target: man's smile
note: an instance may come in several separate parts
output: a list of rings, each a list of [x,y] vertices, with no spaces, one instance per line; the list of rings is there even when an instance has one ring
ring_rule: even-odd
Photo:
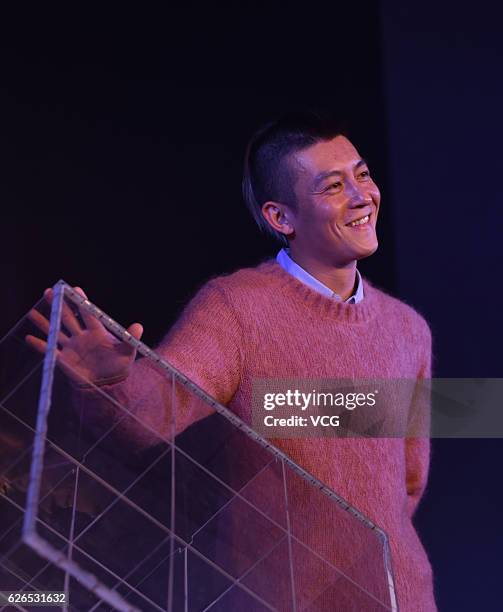
[[[372,227],[370,223],[372,212],[360,216],[354,219],[347,223],[346,222],[346,227],[349,227],[353,229],[366,229]]]

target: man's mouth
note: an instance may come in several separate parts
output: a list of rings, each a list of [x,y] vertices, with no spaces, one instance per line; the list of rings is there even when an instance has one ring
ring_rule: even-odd
[[[345,224],[349,227],[355,227],[363,225],[368,224],[368,223],[370,219],[370,214],[368,214],[355,220],[347,224]]]

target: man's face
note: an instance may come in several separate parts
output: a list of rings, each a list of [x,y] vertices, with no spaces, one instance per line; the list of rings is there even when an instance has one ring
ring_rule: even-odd
[[[295,233],[289,237],[292,254],[304,259],[308,258],[330,266],[344,266],[370,255],[377,250],[376,222],[380,203],[380,192],[370,176],[368,167],[355,148],[345,136],[338,136],[329,141],[321,142],[295,154],[289,160],[294,174],[297,178],[295,186],[297,205],[295,210],[290,209],[289,217]]]

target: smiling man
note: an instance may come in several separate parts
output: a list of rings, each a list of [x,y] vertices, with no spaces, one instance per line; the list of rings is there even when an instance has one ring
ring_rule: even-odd
[[[344,135],[337,135],[329,139],[321,141],[301,150],[295,150],[282,162],[288,166],[279,171],[293,174],[289,195],[263,203],[261,212],[272,230],[287,237],[290,243],[289,257],[284,250],[277,259],[283,267],[301,275],[307,271],[312,278],[307,277],[315,287],[316,280],[345,300],[362,284],[356,269],[356,261],[374,253],[377,248],[376,224],[380,201],[380,193],[372,179],[366,162],[359,155],[356,149]],[[252,188],[249,183],[246,191],[248,204],[252,209],[258,205],[252,194]],[[252,181],[249,172],[246,180]]]
[[[164,358],[251,425],[253,386],[256,379],[419,379],[431,377],[431,335],[427,323],[415,310],[375,287],[357,271],[357,262],[377,251],[376,227],[381,197],[367,165],[353,144],[336,127],[309,115],[280,120],[263,128],[251,139],[246,154],[243,186],[246,203],[261,229],[273,234],[284,246],[275,259],[210,280],[197,293],[157,349]],[[430,564],[411,521],[425,488],[429,463],[429,441],[425,438],[305,438],[276,438],[274,444],[381,527],[389,536],[398,602],[402,612],[430,612],[435,610]],[[59,363],[66,372],[78,379],[80,375],[103,387],[156,431],[169,436],[171,424],[168,388],[152,392],[152,385],[163,385],[147,360],[134,361],[134,352],[121,345],[97,321],[91,321],[85,330],[67,309],[62,315],[69,337],[62,336]],[[322,581],[314,575],[311,582],[315,610],[378,610],[369,600],[370,609],[356,602],[340,607],[337,592],[321,586]],[[325,517],[312,507],[306,537],[320,550],[327,546]],[[176,417],[176,430],[179,434],[193,422],[213,413],[211,409],[195,411],[181,400]],[[104,409],[99,396],[91,389],[80,391],[89,415],[103,419]],[[135,421],[124,422],[128,439],[142,446],[159,441],[141,438]],[[31,337],[27,339],[37,350],[45,350],[44,341]],[[138,339],[143,329],[137,322],[128,329]],[[43,329],[49,327],[35,311],[31,318]]]
[[[310,115],[288,119],[265,127],[250,142],[245,163],[244,194],[248,207],[260,227],[286,245],[277,255],[275,264],[266,263],[248,274],[250,289],[268,322],[260,336],[277,342],[274,359],[268,360],[267,369],[256,366],[255,375],[308,377],[418,379],[431,377],[431,335],[428,325],[416,311],[375,287],[358,273],[357,261],[373,254],[378,246],[376,227],[381,197],[366,163],[350,140],[333,125]],[[411,519],[426,486],[429,463],[429,442],[426,438],[388,439],[365,440],[274,440],[277,445],[366,514],[389,534],[396,577],[398,599],[401,610],[422,612],[436,610],[430,563],[413,527]],[[263,279],[262,291],[256,290],[259,274]],[[266,341],[265,355],[273,348]]]

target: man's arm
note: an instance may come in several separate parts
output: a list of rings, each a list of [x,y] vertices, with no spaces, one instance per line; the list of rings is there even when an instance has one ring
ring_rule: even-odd
[[[174,434],[178,435],[191,424],[213,413],[212,408],[179,383],[172,384],[172,376],[145,358],[135,361],[124,379],[117,382],[98,381],[96,387],[74,387],[74,401],[84,423],[100,436],[113,427],[113,434],[139,450],[171,438],[173,410],[174,405]],[[221,403],[228,404],[237,389],[241,374],[241,329],[233,309],[217,281],[211,281],[200,289],[156,350],[167,361]]]
[[[425,490],[428,478],[430,458],[430,432],[431,412],[430,383],[432,372],[432,337],[428,324],[423,320],[424,331],[422,335],[422,354],[418,378],[412,405],[410,411],[410,416],[412,423],[411,432],[416,433],[417,437],[406,437],[405,442],[406,476],[406,486],[408,498],[408,511],[411,518],[414,514]]]

